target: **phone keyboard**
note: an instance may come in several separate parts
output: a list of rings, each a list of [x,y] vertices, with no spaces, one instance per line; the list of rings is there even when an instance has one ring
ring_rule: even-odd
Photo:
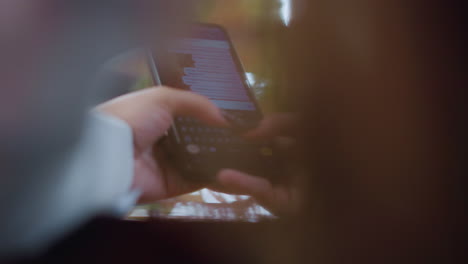
[[[264,173],[275,166],[275,157],[273,154],[273,150],[269,142],[253,142],[245,140],[237,133],[228,128],[219,128],[213,127],[203,124],[197,120],[187,117],[178,117],[174,120],[176,145],[170,147],[176,155],[173,160],[179,164],[189,178],[199,181],[211,181],[218,171],[223,168],[233,168],[253,174],[268,177],[274,177],[273,172]]]
[[[241,137],[233,133],[230,129],[224,128],[218,128],[205,125],[195,119],[188,117],[177,117],[175,121],[179,136],[180,143],[181,143],[187,146],[187,150],[192,153],[217,152],[221,148],[250,145]]]

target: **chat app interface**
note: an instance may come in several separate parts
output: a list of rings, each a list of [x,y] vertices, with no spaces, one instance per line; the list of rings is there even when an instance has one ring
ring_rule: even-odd
[[[190,31],[187,37],[181,38],[168,50],[177,72],[171,72],[177,80],[177,86],[208,97],[211,101],[221,109],[232,110],[236,112],[255,111],[256,107],[249,95],[244,83],[244,78],[239,71],[238,66],[232,53],[229,40],[224,31],[215,27],[194,26]]]

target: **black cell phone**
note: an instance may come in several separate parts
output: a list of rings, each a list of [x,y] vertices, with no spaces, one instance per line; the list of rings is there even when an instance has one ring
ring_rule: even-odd
[[[206,125],[193,118],[182,116],[176,117],[171,128],[162,144],[168,154],[169,158],[188,180],[203,182],[209,182],[213,180],[219,170],[225,168],[235,169],[259,176],[268,177],[274,182],[278,171],[275,151],[271,142],[255,142],[247,141],[240,136],[240,132],[255,127],[262,118],[262,113],[256,100],[252,93],[245,73],[227,33],[221,26],[212,24],[194,24],[181,36],[172,42],[170,46],[162,46],[149,52],[149,64],[153,79],[156,85],[163,85],[180,89],[189,90],[207,97],[222,110],[225,117],[232,124],[232,128],[219,128]]]

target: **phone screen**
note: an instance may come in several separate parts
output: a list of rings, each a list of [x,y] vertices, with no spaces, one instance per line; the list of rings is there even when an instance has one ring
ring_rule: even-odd
[[[216,128],[207,126],[192,118],[178,116],[175,120],[169,138],[166,142],[168,151],[173,154],[172,159],[181,168],[185,168],[187,177],[196,180],[212,180],[218,170],[224,168],[234,168],[257,175],[265,174],[265,168],[272,168],[273,152],[269,142],[253,142],[243,139],[238,132],[255,127],[261,118],[261,113],[248,85],[246,76],[226,32],[220,27],[215,25],[195,24],[188,31],[170,45],[160,47],[154,51],[152,64],[153,77],[156,83],[180,89],[189,90],[207,97],[222,110],[227,120],[234,124],[229,128]]]
[[[258,112],[257,104],[250,92],[245,75],[227,34],[220,26],[202,25],[194,25],[188,30],[184,36],[177,40],[163,52],[159,51],[157,60],[162,67],[158,67],[159,78],[162,84],[178,88],[189,90],[207,97],[216,105],[220,108],[231,112],[248,114]]]

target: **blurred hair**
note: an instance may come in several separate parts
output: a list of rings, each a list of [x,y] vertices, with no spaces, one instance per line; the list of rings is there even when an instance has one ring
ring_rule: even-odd
[[[463,226],[454,219],[460,219],[464,202],[462,177],[465,173],[462,155],[461,109],[465,106],[460,100],[461,90],[466,88],[465,58],[466,36],[466,10],[460,1],[384,1],[362,0],[354,1],[295,1],[301,12],[294,18],[289,31],[279,40],[282,57],[277,71],[286,77],[291,101],[304,117],[299,144],[305,170],[305,205],[295,232],[282,233],[281,243],[291,254],[274,254],[278,263],[294,259],[300,262],[337,263],[360,263],[451,262],[455,260],[456,252],[462,245],[456,243]],[[285,244],[292,239],[298,242],[292,248]]]

